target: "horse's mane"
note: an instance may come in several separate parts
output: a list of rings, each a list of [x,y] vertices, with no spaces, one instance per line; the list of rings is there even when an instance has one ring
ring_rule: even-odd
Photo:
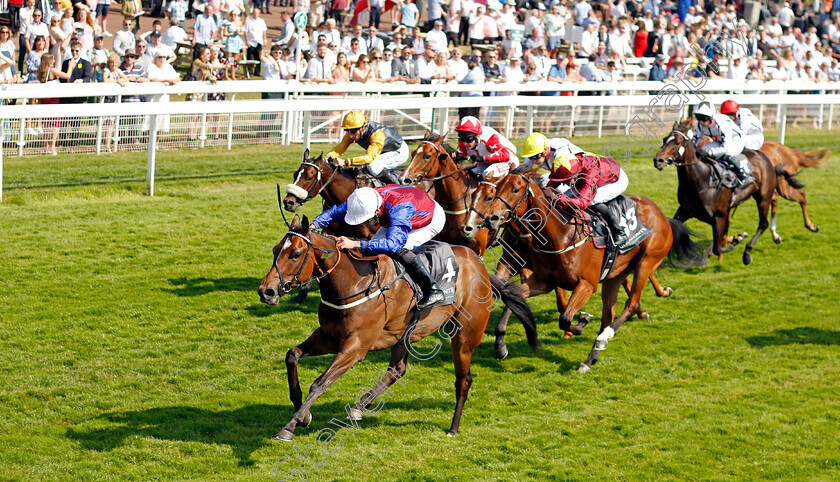
[[[511,173],[524,175],[529,178],[537,172],[537,167],[532,165],[523,165],[514,169]]]
[[[445,142],[444,141],[441,145],[448,155],[454,159],[454,155],[456,151],[454,147]],[[434,133],[430,133],[424,140],[431,142],[435,142],[439,140],[442,136]]]

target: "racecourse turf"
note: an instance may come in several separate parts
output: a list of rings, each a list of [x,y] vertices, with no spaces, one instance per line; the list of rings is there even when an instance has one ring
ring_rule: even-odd
[[[840,213],[836,210],[840,156],[833,156],[824,170],[802,170],[812,218],[822,229],[817,234],[805,231],[798,206],[782,200],[778,219],[783,244],[774,245],[768,232],[758,241],[751,266],[741,264],[742,247],[705,267],[684,271],[662,268],[658,277],[675,291],[670,299],[657,298],[648,286],[642,300],[652,319],[626,323],[588,375],[574,370],[587,355],[599,326],[598,317],[580,337],[565,341],[558,330],[553,296],[532,299],[545,352],[534,354],[528,348],[521,325],[511,322],[508,337],[510,356],[501,362],[493,358],[492,335],[498,309],[473,359],[474,380],[457,438],[446,437],[454,406],[452,364],[447,349],[429,361],[410,361],[404,385],[396,384],[382,411],[359,422],[359,430],[340,429],[322,454],[314,444],[328,438],[331,418],[343,420],[344,409],[388,361],[388,352],[373,353],[333,385],[313,407],[314,422],[287,444],[271,438],[291,417],[284,361],[286,350],[304,340],[317,325],[317,289],[303,306],[260,304],[256,290],[271,263],[271,248],[284,234],[274,183],[287,184],[300,159],[300,147],[259,146],[233,149],[160,151],[155,197],[145,196],[145,155],[137,153],[5,159],[5,199],[0,214],[0,480],[271,480],[271,476],[315,480],[740,479],[840,480],[840,267]],[[631,193],[649,196],[670,216],[677,206],[675,168],[658,172],[647,154],[627,163]],[[804,148],[829,147],[840,154],[840,140],[835,132],[789,131],[787,145]],[[330,357],[303,358],[300,370],[303,391],[328,365]],[[754,232],[758,218],[750,201],[735,216],[732,231]],[[598,152],[605,140],[575,138],[584,147]],[[693,220],[688,224],[708,240],[711,229]],[[596,294],[585,309],[600,315],[600,297]],[[302,212],[314,216],[321,204],[313,201]]]

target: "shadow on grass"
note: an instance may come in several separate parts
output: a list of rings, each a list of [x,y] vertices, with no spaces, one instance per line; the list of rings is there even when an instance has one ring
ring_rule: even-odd
[[[175,288],[163,290],[181,297],[195,297],[218,291],[238,291],[245,292],[252,291],[256,294],[262,280],[261,278],[251,277],[243,277],[209,278],[201,277],[189,279],[185,277],[172,278],[167,281]]]
[[[252,453],[266,446],[283,443],[272,440],[272,436],[290,420],[293,413],[293,407],[290,402],[283,405],[253,404],[233,410],[216,411],[187,406],[156,407],[143,410],[104,414],[96,419],[95,424],[100,426],[104,419],[110,426],[102,428],[68,428],[65,435],[86,450],[103,452],[114,450],[139,438],[147,438],[185,442],[198,442],[210,445],[226,445],[230,447],[240,467],[253,466]],[[359,424],[362,430],[382,425],[399,426],[420,424],[441,426],[441,431],[447,430],[451,419],[425,420],[429,413],[420,413],[431,409],[441,411],[454,410],[455,400],[418,399],[407,401],[393,401],[385,397],[381,415],[366,416]],[[296,435],[313,434],[323,428],[336,426],[329,423],[333,418],[347,424],[345,405],[353,402],[349,400],[345,402],[315,403],[312,410],[313,420],[309,427],[296,429]],[[388,408],[417,412],[419,420],[397,421],[395,417],[387,417]],[[397,385],[393,391],[403,391],[409,388]]]
[[[761,348],[771,346],[776,346],[798,344],[803,345],[807,344],[820,345],[840,345],[840,332],[827,330],[811,327],[797,327],[799,328],[775,330],[772,334],[757,336],[747,337],[746,340],[752,347]]]

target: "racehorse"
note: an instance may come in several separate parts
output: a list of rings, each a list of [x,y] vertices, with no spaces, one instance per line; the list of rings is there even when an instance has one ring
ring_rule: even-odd
[[[573,291],[559,319],[559,328],[580,335],[586,322],[571,325],[573,315],[581,309],[596,290],[600,280],[605,251],[597,248],[588,240],[591,234],[585,213],[552,203],[532,177],[534,173],[526,168],[518,168],[496,185],[495,196],[490,199],[475,196],[471,209],[497,227],[506,222],[519,222],[527,226],[532,235],[532,260],[534,272],[520,283],[527,296],[539,295],[558,287]],[[682,223],[665,217],[657,206],[649,199],[638,196],[628,196],[636,202],[638,219],[653,229],[653,233],[637,246],[626,253],[618,255],[611,270],[602,282],[602,297],[603,305],[601,329],[588,358],[579,366],[578,371],[585,373],[598,361],[600,353],[623,323],[639,310],[642,291],[648,279],[668,255],[685,265],[700,265],[704,258],[696,255],[697,245],[690,239],[688,230]],[[633,280],[629,298],[619,316],[615,319],[615,308],[619,288],[632,271]]]
[[[390,258],[385,255],[362,257],[356,251],[337,251],[335,238],[310,230],[308,218],[295,216],[287,235],[273,248],[274,262],[257,291],[262,302],[275,306],[282,295],[309,279],[314,279],[321,284],[321,302],[319,308],[319,327],[302,343],[288,351],[285,358],[291,399],[295,412],[290,422],[275,435],[276,440],[293,440],[295,427],[308,425],[312,419],[310,408],[330,385],[371,351],[391,348],[390,365],[381,381],[348,410],[350,420],[358,420],[390,386],[404,375],[409,353],[418,356],[411,344],[437,331],[450,339],[456,378],[456,406],[448,436],[457,434],[463,408],[473,379],[470,368],[472,355],[482,338],[493,305],[494,289],[525,323],[534,323],[533,314],[516,287],[505,284],[487,272],[478,255],[465,247],[453,246],[452,250],[460,267],[455,303],[425,311],[411,331],[405,333],[413,314],[414,294],[406,281],[398,275]],[[300,357],[336,354],[329,367],[311,386],[308,396],[303,401],[297,370]]]
[[[743,256],[743,262],[746,266],[752,262],[751,251],[760,236],[769,227],[768,214],[777,183],[777,174],[766,155],[760,151],[745,150],[744,153],[752,166],[752,174],[755,179],[751,184],[736,191],[714,183],[711,177],[711,167],[697,155],[697,151],[691,139],[692,118],[675,123],[669,135],[664,139],[662,148],[654,157],[654,165],[659,171],[672,164],[677,166],[679,185],[677,194],[679,206],[674,216],[676,220],[683,222],[691,218],[696,218],[712,226],[713,240],[706,252],[706,258],[713,253],[722,261],[722,255],[732,250],[740,240],[727,241],[731,210],[750,198],[754,198],[758,207],[759,221],[757,230],[746,246]]]
[[[793,176],[803,167],[820,168],[822,163],[830,156],[832,150],[825,148],[820,148],[805,152],[789,147],[777,142],[767,141],[761,146],[761,151],[765,153],[779,176],[776,190],[778,195],[800,204],[805,225],[807,229],[813,232],[819,232],[819,226],[811,222],[808,215],[806,197],[803,187]],[[781,243],[782,239],[776,230],[777,201],[772,206],[770,225],[770,230],[775,243]]]

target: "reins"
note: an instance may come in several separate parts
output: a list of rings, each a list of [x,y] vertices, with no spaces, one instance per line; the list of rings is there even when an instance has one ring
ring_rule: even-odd
[[[307,166],[312,167],[316,169],[317,175],[315,182],[307,191],[307,195],[306,199],[302,200],[300,204],[302,205],[321,194],[331,182],[338,171],[338,167],[332,165],[332,173],[326,182],[321,183],[322,178],[321,166],[317,164],[307,161],[303,161],[300,167]],[[311,190],[319,184],[320,182],[321,186],[315,194],[311,194]],[[303,171],[300,171],[294,185],[298,182]]]

